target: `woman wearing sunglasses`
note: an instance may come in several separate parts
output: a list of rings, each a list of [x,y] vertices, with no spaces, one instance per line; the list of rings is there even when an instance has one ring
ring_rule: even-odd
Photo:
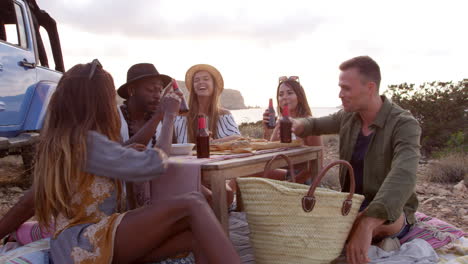
[[[277,108],[279,117],[283,111],[283,107],[287,105],[289,109],[289,113],[291,118],[311,117],[312,115],[304,90],[299,81],[299,76],[283,76],[279,78],[279,83],[277,89],[277,94],[276,96],[278,108]],[[269,116],[268,110],[266,110],[263,115],[263,120],[264,138],[273,141],[280,141],[279,128],[279,122],[277,122],[274,129],[269,129],[267,125],[268,124]],[[311,146],[322,146],[322,140],[320,136],[309,136],[303,139],[304,145]],[[283,180],[289,176],[286,170],[275,170],[275,172],[271,174],[271,178]],[[298,180],[301,181],[301,174],[298,175]],[[295,138],[294,133],[291,137]]]
[[[56,228],[55,233],[50,242],[50,255],[54,263],[119,263],[152,262],[192,249],[197,259],[205,263],[240,263],[239,258],[204,198],[198,193],[187,194],[159,204],[122,212],[122,181],[144,181],[151,180],[163,174],[167,166],[167,153],[170,149],[170,140],[173,122],[163,122],[162,132],[155,148],[135,149],[122,146],[121,142],[119,113],[115,101],[116,93],[112,77],[100,65],[94,63],[76,65],[64,74],[51,99],[38,147],[37,159],[35,164],[33,193],[37,220],[44,227],[53,222]],[[180,99],[176,95],[163,97],[162,104],[165,118],[175,116],[179,110]]]

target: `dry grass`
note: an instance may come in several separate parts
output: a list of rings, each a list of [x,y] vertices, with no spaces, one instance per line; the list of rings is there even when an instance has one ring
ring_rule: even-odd
[[[22,161],[21,156],[14,155],[12,156],[8,156],[0,159],[0,186],[16,186],[29,187],[30,181],[29,177],[25,172]]]
[[[320,184],[321,187],[332,189],[338,191],[342,190],[341,189],[341,185],[339,179],[339,169],[338,167],[334,167],[329,170],[322,180]]]
[[[239,129],[241,133],[241,135],[248,137],[255,138],[263,138],[263,128],[260,120],[259,122],[253,123],[254,122],[248,123],[241,123],[243,124],[239,125]]]
[[[324,160],[323,167],[334,161],[339,159],[338,149],[339,143],[339,135],[335,134],[329,135],[322,135],[322,140],[324,148]],[[339,167],[335,166],[329,170],[322,180],[321,186],[324,187],[336,190],[341,190],[341,186],[339,180]]]
[[[428,181],[442,183],[455,183],[460,181],[467,177],[468,171],[468,154],[464,153],[452,153],[430,163],[427,170],[426,178]],[[467,182],[467,180],[464,181]]]
[[[338,145],[339,141],[339,135],[337,134],[332,134],[328,135],[322,135],[322,141],[325,147],[331,144],[334,145]]]

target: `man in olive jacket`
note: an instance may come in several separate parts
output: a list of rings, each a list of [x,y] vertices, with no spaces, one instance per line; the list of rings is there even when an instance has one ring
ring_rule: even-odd
[[[389,237],[394,238],[400,238],[408,232],[409,228],[415,221],[414,214],[419,204],[415,194],[416,172],[420,156],[420,141],[421,129],[415,118],[408,112],[379,94],[379,87],[381,78],[379,65],[369,56],[359,56],[344,62],[340,66],[341,71],[339,79],[340,92],[339,96],[342,101],[343,110],[329,116],[320,118],[303,118],[293,120],[293,131],[297,136],[302,137],[325,134],[339,134],[340,140],[340,159],[350,162],[353,167],[356,180],[356,193],[365,195],[365,200],[361,206],[359,215],[354,224],[346,246],[346,255],[349,263],[365,263],[369,261],[367,252],[373,240]],[[348,170],[342,168],[340,172],[340,180],[344,192],[349,190]]]

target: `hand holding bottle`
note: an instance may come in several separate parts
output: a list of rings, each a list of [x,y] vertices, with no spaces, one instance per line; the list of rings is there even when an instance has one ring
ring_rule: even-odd
[[[210,154],[209,143],[210,145],[210,137],[208,131],[206,127],[206,119],[204,115],[199,115],[198,118],[198,129],[196,138],[196,142],[197,158],[209,158]]]
[[[176,114],[179,112],[181,101],[180,97],[176,93],[171,91],[166,94],[162,99],[160,105],[160,111],[164,113],[165,114]]]
[[[289,110],[288,105],[284,105],[283,110],[282,117],[279,123],[280,123],[280,141],[283,143],[291,143],[292,141],[292,122],[290,118],[289,117]]]
[[[274,128],[276,125],[276,121],[277,117],[275,115],[275,126],[271,127],[269,126],[270,118],[270,114],[268,109],[265,109],[264,113],[263,114],[263,118],[262,123],[264,128],[267,129],[274,129]]]
[[[273,106],[273,102],[271,98],[269,100],[269,107],[265,111],[263,114],[263,119],[262,121],[264,133],[264,138],[266,139],[270,139],[272,132],[276,125],[276,114]]]
[[[299,120],[295,119],[291,119],[292,123],[292,132],[297,136],[301,135],[304,131],[304,123]]]
[[[174,79],[172,80],[173,92],[176,94],[180,97],[181,101],[179,110],[179,114],[183,114],[188,112],[189,110],[188,105],[182,92],[179,88],[178,85],[177,81]]]

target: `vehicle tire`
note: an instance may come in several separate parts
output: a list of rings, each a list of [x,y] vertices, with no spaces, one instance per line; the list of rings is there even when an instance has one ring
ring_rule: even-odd
[[[23,175],[24,179],[24,184],[29,186],[32,184],[33,178],[34,157],[35,153],[35,145],[28,145],[30,146],[22,147],[21,150],[21,154],[23,162],[24,171]]]
[[[9,143],[8,138],[2,137],[0,137],[0,158],[2,158],[8,155],[9,149]]]

